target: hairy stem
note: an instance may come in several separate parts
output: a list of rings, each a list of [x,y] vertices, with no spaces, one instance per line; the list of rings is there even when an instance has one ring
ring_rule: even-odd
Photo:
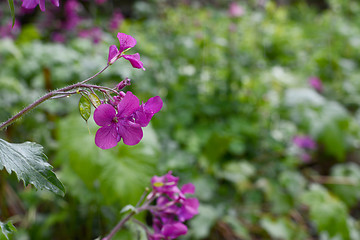
[[[91,77],[80,82],[57,90],[52,91],[46,94],[20,111],[20,112],[10,118],[6,121],[0,124],[0,131],[4,129],[13,123],[25,114],[33,109],[42,103],[58,95],[63,95],[65,91],[66,92],[83,86],[87,82],[99,75],[109,67],[109,65],[108,65]],[[69,94],[73,94],[77,92],[70,92],[72,93],[67,93]]]

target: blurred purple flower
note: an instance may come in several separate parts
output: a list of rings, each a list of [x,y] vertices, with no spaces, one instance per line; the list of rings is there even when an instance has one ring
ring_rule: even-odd
[[[313,150],[316,149],[317,146],[315,141],[309,136],[295,136],[293,139],[293,143],[299,147],[300,148],[305,149],[309,149]]]
[[[231,2],[229,6],[228,13],[230,17],[242,17],[240,16],[244,15],[244,11],[243,7],[239,5],[239,4],[235,2]]]
[[[93,28],[79,31],[78,36],[81,38],[88,38],[92,40],[94,42],[92,43],[98,44],[101,40],[102,32],[100,28],[96,27]]]
[[[139,110],[140,107],[138,98],[130,92],[126,92],[125,96],[119,96],[119,98],[115,100],[116,106],[109,104],[102,104],[98,107],[96,109],[94,113],[94,119],[97,125],[102,127],[96,132],[95,139],[95,143],[99,148],[104,149],[108,149],[116,146],[119,141],[123,139],[124,144],[129,145],[135,145],[139,143],[143,136],[143,133],[141,124],[137,123],[135,117],[135,112]]]
[[[54,42],[63,43],[67,40],[66,39],[64,35],[64,34],[56,32],[52,34],[52,39]]]
[[[140,56],[139,53],[137,53],[130,55],[124,55],[125,52],[136,45],[136,40],[131,36],[123,33],[119,33],[118,32],[117,37],[120,43],[120,45],[119,50],[116,45],[114,45],[110,46],[109,51],[108,60],[108,64],[112,64],[118,59],[122,57],[130,62],[133,67],[136,68],[140,68],[144,70],[143,64],[140,60]]]
[[[23,0],[22,7],[23,7],[27,9],[34,9],[38,4],[41,10],[41,11],[45,11],[45,0]],[[52,4],[56,6],[57,7],[59,7],[59,0],[50,0]]]
[[[3,38],[7,37],[11,38],[15,38],[16,35],[21,31],[21,27],[17,20],[12,28],[12,22],[8,21],[4,26],[0,26],[0,37]]]
[[[195,186],[191,183],[185,184],[180,190],[177,185],[179,178],[173,176],[170,170],[166,175],[158,177],[159,176],[154,176],[151,180],[153,191],[149,194],[148,198],[150,198],[158,196],[156,203],[156,207],[151,209],[151,212],[153,216],[153,224],[154,234],[150,234],[147,238],[154,240],[166,239],[167,240],[174,239],[187,233],[187,227],[183,223],[183,222],[192,218],[198,213],[199,203],[198,199],[194,198],[187,198],[184,194],[194,194],[195,190]]]
[[[321,92],[322,92],[323,88],[322,82],[319,78],[315,77],[310,77],[308,81],[309,81],[310,86],[314,88],[316,91]]]
[[[64,7],[65,11],[64,12],[66,17],[64,23],[63,22],[63,27],[67,30],[71,30],[75,29],[81,20],[80,15],[79,17],[78,13],[80,9],[80,3],[76,0],[70,0],[66,2]]]
[[[124,19],[124,18],[120,10],[115,10],[110,21],[109,27],[110,31],[117,31],[122,23]]]

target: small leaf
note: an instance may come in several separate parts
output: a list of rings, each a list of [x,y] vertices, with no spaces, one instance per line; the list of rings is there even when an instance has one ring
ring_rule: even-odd
[[[88,96],[91,102],[95,108],[96,108],[101,105],[101,101],[97,95],[93,93],[89,93],[91,94],[88,94]]]
[[[50,191],[59,195],[64,196],[65,192],[65,189],[63,185],[58,179],[55,174],[51,171],[52,167],[46,160],[47,159],[43,151],[43,147],[40,145],[33,142],[28,142],[17,144],[10,143],[0,138],[0,171],[5,167],[8,173],[15,172],[17,176],[19,181],[22,180],[24,181],[24,185],[32,184],[35,188],[40,189],[46,189]]]
[[[12,18],[12,27],[14,27],[15,21],[15,13],[13,0],[8,0],[11,14]]]
[[[84,96],[82,96],[79,101],[79,110],[80,114],[85,121],[87,121],[89,118],[91,114],[91,104],[88,98]]]
[[[0,221],[0,227],[1,231],[0,234],[2,233],[8,240],[9,238],[8,234],[10,234],[17,231],[16,230],[16,229],[10,221],[6,223],[4,223]]]

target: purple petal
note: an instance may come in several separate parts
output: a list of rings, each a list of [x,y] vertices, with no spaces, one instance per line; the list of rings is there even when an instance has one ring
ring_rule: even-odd
[[[124,50],[134,47],[136,44],[136,40],[131,36],[123,33],[119,33],[118,32],[117,37],[120,43],[120,46],[119,50],[121,54]]]
[[[39,5],[39,6],[41,10],[41,11],[45,11],[45,0],[40,0]]]
[[[116,111],[115,111],[114,107],[109,104],[101,104],[94,112],[94,120],[98,126],[107,126],[111,124],[116,115]]]
[[[145,70],[144,66],[143,68],[143,64],[140,60],[140,56],[139,53],[135,53],[137,54],[127,55],[122,55],[126,60],[130,61],[131,65],[135,68],[139,68]]]
[[[120,53],[117,47],[115,46],[117,45],[111,45],[109,48],[108,62],[110,65],[114,63],[118,58],[118,57],[120,54]]]
[[[118,134],[122,137],[124,144],[129,145],[134,145],[138,144],[141,140],[143,136],[143,132],[139,124],[137,124],[128,120],[121,120],[118,124]]]
[[[134,116],[135,122],[141,125],[141,127],[146,127],[149,123],[153,115],[154,114],[147,114],[144,109],[144,105],[141,105],[139,109],[138,108],[134,114]]]
[[[146,102],[144,107],[147,112],[152,112],[154,114],[160,111],[163,105],[163,101],[162,100],[159,96],[156,96],[151,98]]]
[[[183,224],[179,222],[172,224],[167,224],[163,226],[162,231],[161,231],[164,236],[170,238],[170,239],[174,239],[180,236],[180,235],[184,235],[187,233],[187,229],[186,225]]]
[[[184,194],[194,194],[195,190],[195,186],[191,183],[186,183],[188,184],[183,185],[181,189],[181,192]]]
[[[51,0],[51,3],[57,7],[59,7],[59,0]]]
[[[108,149],[116,146],[118,142],[118,136],[115,125],[113,123],[113,125],[102,127],[96,132],[95,139],[95,143],[99,148],[104,149]]]
[[[128,91],[124,97],[120,102],[118,105],[118,114],[117,114],[119,118],[124,118],[128,117],[134,113],[134,111],[138,109],[139,107],[139,100],[132,92]]]
[[[32,9],[36,7],[39,3],[39,0],[24,0],[22,4],[22,8],[23,7],[27,9]]]
[[[180,209],[178,213],[178,217],[181,222],[182,220],[182,222],[192,218],[194,215],[198,214],[199,201],[195,198],[188,198],[183,201],[183,205]]]

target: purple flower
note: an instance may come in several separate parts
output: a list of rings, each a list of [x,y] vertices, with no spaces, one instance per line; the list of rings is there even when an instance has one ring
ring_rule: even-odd
[[[80,31],[78,34],[79,37],[82,38],[87,38],[92,39],[93,43],[97,44],[99,43],[101,39],[102,33],[101,29],[97,27],[96,27],[89,29]]]
[[[157,196],[156,204],[155,208],[150,209],[153,216],[153,224],[154,234],[150,234],[147,238],[154,240],[166,239],[167,240],[174,239],[187,233],[187,227],[183,223],[183,222],[192,218],[198,213],[199,203],[198,199],[194,198],[187,198],[184,194],[194,194],[195,190],[195,186],[191,183],[186,184],[182,186],[181,191],[177,185],[179,178],[173,176],[170,170],[165,176],[154,176],[151,180],[153,191],[149,194],[148,199],[150,199]]]
[[[108,64],[112,64],[118,59],[122,57],[130,62],[133,67],[135,68],[139,68],[145,70],[144,66],[143,68],[143,64],[140,60],[140,56],[139,53],[137,53],[130,55],[124,55],[125,52],[136,45],[136,41],[132,36],[122,33],[118,33],[117,37],[120,43],[120,45],[119,50],[116,45],[109,46]]]
[[[232,2],[229,7],[228,13],[230,17],[240,17],[244,14],[244,10],[243,7],[242,7],[238,4],[236,2]]]
[[[299,147],[300,148],[305,149],[309,149],[313,150],[316,149],[316,142],[309,136],[295,136],[293,139],[293,143]]]
[[[102,127],[96,132],[95,139],[95,144],[102,149],[108,149],[116,146],[119,141],[123,139],[124,144],[129,145],[135,145],[139,143],[143,136],[142,125],[136,122],[135,115],[140,107],[138,98],[130,92],[126,92],[125,96],[119,96],[119,98],[115,100],[114,104],[102,104],[95,110],[94,115],[94,119],[97,125]],[[155,107],[155,111],[159,108]],[[117,105],[114,107],[115,103]]]
[[[308,81],[309,81],[310,86],[314,88],[316,91],[321,92],[322,92],[323,88],[322,82],[319,78],[315,77],[310,77]]]
[[[38,4],[41,10],[41,11],[45,11],[45,0],[23,0],[22,8],[23,7],[27,9],[34,9]],[[52,4],[56,6],[57,7],[59,7],[59,0],[50,0]]]
[[[115,31],[119,29],[119,27],[123,21],[124,17],[121,12],[120,10],[115,10],[110,21],[109,26],[110,31]]]

